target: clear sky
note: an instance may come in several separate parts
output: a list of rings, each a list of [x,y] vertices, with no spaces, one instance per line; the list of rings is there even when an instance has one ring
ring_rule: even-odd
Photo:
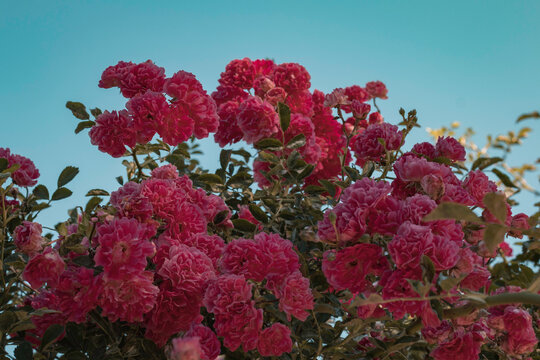
[[[32,159],[41,171],[41,182],[50,187],[54,186],[57,176],[66,165],[78,165],[82,171],[69,187],[75,192],[73,197],[59,203],[55,210],[49,210],[40,218],[47,226],[64,219],[66,209],[82,202],[87,189],[98,187],[113,190],[117,186],[114,177],[124,173],[120,161],[100,152],[90,144],[87,133],[73,134],[76,122],[64,105],[67,100],[81,101],[89,106],[112,110],[124,108],[125,100],[116,89],[99,89],[97,84],[103,69],[121,60],[138,62],[151,59],[170,75],[181,69],[194,73],[210,93],[215,88],[219,74],[230,60],[237,58],[272,58],[279,62],[299,62],[312,74],[312,87],[325,91],[373,80],[383,80],[389,89],[389,99],[380,105],[387,121],[397,123],[398,108],[417,108],[420,121],[424,126],[436,127],[459,121],[466,126],[473,126],[479,134],[494,133],[511,129],[517,116],[521,113],[540,109],[540,1],[534,1],[242,1],[68,1],[4,1],[0,2],[0,145]],[[202,161],[209,168],[216,167],[218,147],[210,139],[204,142],[205,156]],[[538,140],[530,139],[520,154],[533,160],[539,152]],[[415,139],[427,139],[423,129],[416,131]],[[536,133],[540,133],[540,125],[530,122]]]

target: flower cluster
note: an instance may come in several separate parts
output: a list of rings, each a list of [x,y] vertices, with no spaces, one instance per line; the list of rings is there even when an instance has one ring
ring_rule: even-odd
[[[538,314],[511,295],[537,296],[539,281],[518,266],[515,272],[532,284],[527,291],[500,277],[491,274],[495,256],[512,254],[504,236],[519,238],[532,233],[529,216],[512,212],[512,201],[481,169],[467,171],[465,148],[453,137],[439,137],[434,145],[423,141],[407,149],[405,140],[417,121],[411,112],[398,127],[383,120],[376,101],[389,97],[387,88],[380,80],[336,89],[327,94],[311,89],[311,77],[303,65],[245,58],[231,61],[220,76],[218,89],[209,96],[193,74],[180,70],[170,77],[150,60],[139,64],[123,61],[104,70],[99,87],[118,87],[127,101],[125,110],[92,112],[97,118],[90,131],[91,143],[116,158],[132,148],[133,162],[125,161],[129,180],[111,193],[108,203],[94,195],[85,208],[70,211],[70,220],[57,225],[58,239],[44,231],[33,215],[49,204],[35,200],[50,198],[41,184],[26,198],[16,188],[34,186],[39,173],[31,161],[0,147],[0,164],[11,177],[7,192],[2,186],[3,232],[13,239],[7,264],[23,263],[15,277],[21,279],[21,292],[31,289],[20,308],[29,311],[27,323],[11,335],[19,343],[27,341],[44,354],[49,346],[69,356],[77,330],[108,342],[105,352],[125,351],[137,358],[150,350],[170,359],[217,360],[224,354],[236,358],[282,357],[331,358],[348,354],[355,358],[385,358],[415,342],[415,357],[476,360],[488,352],[525,360],[537,347]],[[253,190],[248,151],[223,150],[220,157],[221,168],[213,174],[198,169],[196,160],[183,169],[174,158],[186,155],[188,147],[176,146],[190,138],[203,138],[212,133],[221,147],[242,141],[263,150],[252,164],[253,178],[261,188]],[[300,164],[308,175],[296,177],[292,164]],[[158,153],[138,163],[137,150],[142,154]],[[104,190],[94,189],[88,194],[104,196]],[[231,157],[240,153],[246,161]],[[73,176],[68,173],[57,184]],[[157,149],[169,152],[165,157]]]
[[[194,136],[199,139],[204,138],[218,129],[219,121],[215,102],[206,92],[193,74],[183,71],[179,71],[169,78],[165,78],[165,70],[149,60],[139,64],[129,63],[121,61],[117,65],[106,68],[98,85],[103,88],[118,87],[123,95],[129,99],[126,105],[126,110],[105,112],[97,116],[96,121],[89,134],[92,144],[98,146],[99,150],[109,154],[114,157],[121,157],[126,151],[126,146],[132,148],[137,144],[145,144],[152,140],[156,133],[169,145],[175,146]]]

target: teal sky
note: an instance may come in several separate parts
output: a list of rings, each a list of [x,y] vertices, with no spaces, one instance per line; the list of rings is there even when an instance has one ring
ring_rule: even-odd
[[[121,60],[138,62],[151,59],[170,75],[181,69],[194,73],[210,93],[215,88],[219,74],[230,60],[243,57],[258,58],[270,57],[279,62],[299,62],[312,74],[312,87],[325,91],[373,80],[383,80],[389,89],[389,99],[380,105],[387,121],[397,123],[398,108],[417,109],[421,125],[435,128],[456,121],[475,128],[479,134],[496,133],[511,129],[517,116],[521,113],[540,109],[540,2],[536,1],[286,1],[189,1],[70,1],[4,1],[0,3],[0,100],[1,118],[0,145],[32,159],[41,171],[41,182],[50,187],[54,186],[58,174],[67,165],[80,166],[81,172],[70,186],[75,195],[47,211],[40,219],[48,226],[64,219],[66,209],[81,203],[87,190],[91,188],[115,189],[114,177],[124,173],[119,159],[113,159],[91,146],[86,133],[73,134],[76,122],[64,105],[67,100],[81,101],[89,106],[112,110],[124,108],[125,100],[116,89],[99,89],[97,84],[103,69]],[[218,149],[211,139],[204,142],[203,162],[209,169],[216,166]],[[540,151],[537,140],[530,139],[517,156],[535,159]],[[428,138],[421,128],[412,138],[419,140]],[[538,135],[539,126],[531,121],[530,125]]]

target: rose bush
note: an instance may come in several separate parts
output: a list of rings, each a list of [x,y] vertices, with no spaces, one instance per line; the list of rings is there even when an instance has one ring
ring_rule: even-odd
[[[123,61],[104,70],[99,87],[118,88],[127,101],[125,109],[110,111],[90,110],[76,101],[66,105],[80,121],[75,132],[89,128],[90,143],[114,157],[125,157],[126,175],[117,177],[120,187],[111,193],[101,189],[90,189],[87,205],[71,210],[70,218],[56,225],[55,233],[43,234],[43,227],[34,220],[39,212],[72,193],[65,186],[78,174],[78,168],[68,167],[60,174],[55,192],[36,182],[40,174],[30,159],[0,148],[2,270],[1,339],[4,356],[19,359],[206,359],[251,359],[267,357],[290,359],[518,359],[537,358],[540,280],[535,273],[540,257],[538,213],[530,217],[514,211],[517,185],[499,168],[499,158],[480,157],[467,160],[465,146],[453,137],[439,136],[435,143],[407,144],[407,136],[418,124],[416,112],[400,110],[400,121],[394,125],[384,119],[375,101],[388,98],[388,88],[380,81],[336,89],[328,94],[311,89],[311,76],[302,65],[244,58],[227,64],[215,92],[208,94],[193,74],[181,70],[170,77],[150,60],[139,64]],[[192,157],[198,153],[196,140],[212,135],[221,147],[244,141],[250,149],[222,149],[219,169],[209,173]],[[512,260],[507,237],[522,238],[522,253]],[[492,165],[501,187],[486,172]],[[12,354],[5,350],[7,345],[17,346]]]

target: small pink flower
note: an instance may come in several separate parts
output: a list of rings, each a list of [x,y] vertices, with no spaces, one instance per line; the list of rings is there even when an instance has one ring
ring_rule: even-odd
[[[198,337],[184,337],[180,338],[176,338],[171,341],[171,348],[169,353],[167,357],[170,360],[201,360],[202,351]]]
[[[199,324],[195,324],[190,327],[190,329],[186,332],[185,337],[198,337],[201,348],[201,360],[215,360],[220,353],[221,349],[221,345],[215,333],[209,328],[205,326]]]
[[[385,155],[385,150],[390,151],[398,149],[401,144],[402,138],[402,132],[398,131],[398,127],[387,123],[368,125],[365,131],[360,134],[355,141],[354,148],[355,153],[358,159],[364,159],[376,161],[381,161]],[[382,145],[380,141],[384,142],[384,146]]]
[[[272,326],[265,329],[260,333],[257,348],[259,352],[262,356],[280,356],[284,353],[290,353],[292,350],[292,341],[290,335],[290,329],[286,326],[280,323],[274,323]]]
[[[388,244],[388,250],[394,262],[398,268],[415,268],[419,266],[421,257],[433,248],[433,234],[428,226],[415,225],[409,222],[404,222],[399,228],[396,235]]]
[[[505,308],[503,319],[505,332],[507,333],[502,345],[503,350],[508,354],[514,356],[529,354],[534,350],[538,341],[532,323],[532,316],[525,310],[511,306]]]
[[[284,88],[288,93],[309,89],[311,85],[310,80],[310,76],[306,69],[302,66],[296,63],[284,63],[279,65],[275,68],[273,76],[275,84],[280,87]]]
[[[436,150],[437,156],[445,157],[453,161],[464,161],[466,153],[464,148],[455,138],[451,137],[439,137],[436,144]]]
[[[385,85],[385,84],[380,81],[373,81],[367,83],[365,88],[372,98],[376,98],[387,99],[387,95],[388,91]]]
[[[165,97],[162,93],[147,91],[146,93],[138,95],[132,98],[127,102],[126,106],[133,120],[133,128],[137,135],[137,142],[143,144],[151,141],[156,132],[159,128],[159,124],[163,123],[165,117],[168,116],[169,110],[169,105]]]
[[[134,147],[136,142],[136,133],[133,127],[133,123],[131,118],[126,110],[118,111],[114,111],[110,112],[106,111],[99,115],[96,120],[96,124],[90,129],[89,136],[93,145],[97,145],[99,150],[108,154],[114,157],[122,157],[126,151],[126,146]]]
[[[259,282],[262,281],[268,272],[268,265],[271,261],[271,257],[265,250],[260,248],[256,242],[252,240],[239,238],[232,241],[226,245],[223,254],[220,265],[222,271],[229,274],[242,275],[249,279],[252,279]]]
[[[475,339],[475,338],[472,332],[459,331],[454,333],[451,338],[439,344],[430,354],[435,360],[453,360],[457,358],[465,360],[477,360],[480,353],[481,342]]]
[[[237,121],[237,117],[239,105],[236,101],[227,101],[219,106],[218,113],[220,120],[219,126],[217,131],[214,136],[215,141],[222,147],[231,144],[239,142],[243,137],[243,132],[239,127]]]
[[[149,60],[139,64],[135,64],[131,62],[126,62],[120,61],[117,65],[108,67],[103,73],[98,87],[104,88],[119,87],[123,95],[128,98],[144,93],[148,90],[159,92],[162,91],[165,78],[165,70],[159,67]]]
[[[41,235],[42,231],[42,226],[36,222],[23,221],[22,225],[17,226],[14,231],[13,238],[14,236],[14,242],[16,246],[18,251],[29,255],[33,255],[41,250],[44,243],[43,239]]]
[[[154,244],[150,242],[146,236],[146,227],[134,219],[121,218],[112,220],[112,222],[99,225],[97,229],[97,240],[99,244],[94,259],[96,265],[103,266],[105,272],[110,279],[122,279],[131,274],[136,274],[144,270],[147,264],[146,258],[155,254],[155,248]]]
[[[348,105],[351,103],[345,93],[345,89],[341,88],[336,88],[330,93],[325,96],[324,105],[326,107],[331,107],[331,108],[343,105]]]
[[[358,119],[366,119],[367,116],[371,110],[371,106],[368,104],[360,102],[357,100],[353,100],[351,103],[351,109],[354,117]],[[376,125],[379,122],[375,122]]]
[[[256,97],[251,97],[240,105],[237,117],[238,125],[244,134],[244,140],[249,144],[255,143],[264,138],[270,137],[279,131],[279,117],[272,105]]]
[[[255,68],[252,62],[249,58],[233,60],[226,66],[225,72],[221,73],[221,76],[218,82],[222,85],[229,86],[233,86],[244,89],[249,89],[253,87],[255,76]]]
[[[287,317],[290,322],[291,315],[304,322],[310,314],[306,310],[312,310],[314,307],[313,296],[311,291],[309,279],[303,277],[300,271],[296,271],[284,279],[283,282],[276,291],[276,295],[279,299],[279,309],[287,314]]]
[[[45,283],[51,286],[55,286],[61,273],[64,271],[65,263],[56,250],[52,249],[51,247],[47,247],[43,252],[35,255],[30,259],[25,268],[23,274],[23,279],[29,283],[34,289],[38,289]]]

